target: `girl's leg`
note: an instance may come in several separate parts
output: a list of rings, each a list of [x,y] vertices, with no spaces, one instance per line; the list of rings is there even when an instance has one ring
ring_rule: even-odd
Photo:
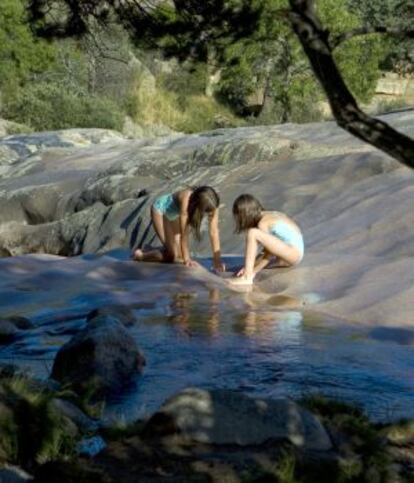
[[[231,281],[231,283],[240,285],[245,284],[250,284],[253,282],[254,274],[254,268],[258,244],[261,244],[268,253],[282,259],[290,265],[297,263],[301,255],[298,249],[289,245],[288,245],[276,237],[257,228],[252,228],[248,230],[246,238],[245,261],[245,268],[243,277]]]
[[[151,209],[151,217],[154,229],[158,237],[163,245],[165,244],[165,237],[164,222],[164,218],[165,218],[162,213],[158,212],[153,206]]]
[[[172,262],[176,259],[174,240],[176,228],[175,225],[177,222],[176,220],[172,221],[167,218],[152,207],[151,212],[153,225],[156,233],[163,245],[163,248],[159,249],[154,249],[147,251],[140,249],[135,250],[133,257],[134,260],[152,262]]]
[[[180,258],[181,252],[180,242],[181,238],[180,226],[178,218],[174,220],[169,220],[164,217],[164,224],[165,242],[164,246],[165,254],[166,261],[170,262],[174,262]]]

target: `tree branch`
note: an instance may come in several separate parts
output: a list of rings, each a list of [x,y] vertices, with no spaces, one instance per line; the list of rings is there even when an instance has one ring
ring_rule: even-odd
[[[347,32],[342,33],[331,37],[330,41],[330,45],[332,49],[336,48],[342,43],[354,37],[359,36],[376,33],[385,34],[396,37],[407,38],[414,38],[414,29],[409,29],[398,27],[377,26],[373,26],[367,25],[367,26],[356,28]]]
[[[395,130],[383,121],[373,118],[361,111],[355,99],[346,85],[333,58],[332,51],[328,38],[330,33],[323,28],[313,8],[313,0],[289,0],[291,8],[289,16],[292,27],[299,39],[315,74],[322,86],[328,98],[334,116],[338,125],[360,139],[378,148],[409,167],[414,168],[414,141],[407,136]]]

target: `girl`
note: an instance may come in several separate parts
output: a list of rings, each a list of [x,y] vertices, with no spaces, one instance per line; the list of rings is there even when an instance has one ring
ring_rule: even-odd
[[[214,189],[208,186],[200,186],[179,191],[161,196],[156,199],[151,208],[151,215],[154,228],[164,248],[147,251],[137,249],[133,255],[134,260],[172,263],[181,260],[186,266],[193,267],[199,265],[190,258],[189,244],[188,240],[190,227],[197,239],[201,240],[201,223],[204,216],[208,215],[210,240],[213,253],[213,268],[218,271],[224,271],[225,267],[221,261],[218,221],[220,198]]]
[[[260,202],[250,194],[243,194],[236,199],[233,205],[233,214],[236,225],[236,233],[246,232],[245,266],[236,274],[237,278],[230,281],[231,285],[250,285],[258,272],[268,265],[273,257],[277,257],[279,266],[289,266],[298,264],[303,259],[304,249],[303,237],[300,230],[294,221],[284,214],[276,211],[265,211]],[[263,246],[264,252],[256,258],[258,244]]]

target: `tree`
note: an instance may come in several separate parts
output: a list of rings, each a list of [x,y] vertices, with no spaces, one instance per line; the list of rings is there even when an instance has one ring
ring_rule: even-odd
[[[298,40],[285,20],[280,14],[281,9],[285,4],[283,0],[256,0],[256,4],[260,4],[260,14],[256,30],[252,35],[236,42],[225,49],[222,70],[221,93],[240,111],[244,111],[246,99],[255,92],[262,92],[262,102],[260,106],[254,106],[255,114],[272,122],[281,122],[307,120],[314,120],[319,113],[317,100],[324,99],[323,92],[315,81],[309,64]],[[368,101],[373,94],[379,74],[379,64],[381,56],[381,43],[379,38],[357,38],[340,46],[336,53],[335,58],[347,82],[359,100]],[[337,36],[349,29],[357,27],[359,20],[357,16],[349,12],[345,0],[320,0],[318,4],[319,11],[325,23]],[[361,76],[362,67],[365,75]]]
[[[408,166],[414,168],[414,141],[407,136],[400,133],[384,122],[369,116],[360,110],[355,99],[349,90],[342,77],[334,60],[332,47],[329,41],[329,32],[322,25],[315,11],[313,0],[290,0],[291,10],[287,13],[291,23],[292,27],[299,38],[315,74],[327,95],[333,114],[339,126],[366,142],[382,150]],[[356,35],[362,34],[357,30]]]
[[[127,28],[135,38],[151,40],[167,35],[181,41],[177,43],[182,56],[208,56],[208,46],[212,45],[220,55],[221,45],[226,45],[253,34],[257,27],[260,10],[255,2],[244,0],[212,0],[208,2],[201,2],[197,0],[180,0],[164,1],[138,0],[127,2],[99,2],[95,0],[30,0],[32,23],[41,34],[52,36],[80,35],[88,31],[88,20],[92,17],[103,23],[115,18]],[[414,36],[411,22],[408,27],[395,30],[378,26],[372,28],[354,29],[346,36],[344,32],[332,42],[329,30],[324,27],[315,9],[315,0],[289,0],[289,8],[281,9],[280,15],[284,15],[298,38],[309,61],[315,75],[327,96],[337,123],[352,134],[386,152],[408,166],[414,167],[414,140],[394,130],[384,122],[374,119],[362,112],[346,84],[335,61],[334,51],[343,40],[375,32],[410,37]],[[63,14],[58,12],[58,8],[64,8]],[[408,9],[408,14],[412,13],[412,9]]]
[[[47,42],[38,38],[32,34],[27,22],[26,2],[22,0],[2,0],[0,11],[0,89],[6,94],[20,85],[24,84],[32,75],[42,71],[46,68],[53,62],[55,54],[55,49]]]

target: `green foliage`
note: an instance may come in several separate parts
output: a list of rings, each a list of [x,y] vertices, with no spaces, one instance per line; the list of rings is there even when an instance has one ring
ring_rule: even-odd
[[[22,85],[29,80],[31,76],[42,71],[53,63],[55,55],[55,50],[52,45],[45,41],[34,37],[27,23],[26,12],[26,0],[2,0],[0,11],[0,89],[6,94],[14,89],[15,85]]]
[[[361,25],[383,26],[405,28],[403,27],[412,28],[414,21],[414,0],[348,0],[349,7],[360,19]],[[385,36],[382,40],[382,53],[380,66],[384,70],[392,70],[397,72],[402,75],[410,74],[414,73],[414,58],[413,43],[412,39],[393,38]]]
[[[2,379],[0,383],[0,432],[2,436],[0,446],[0,456],[2,460],[25,466],[44,462],[62,455],[73,453],[74,443],[73,425],[63,416],[57,412],[52,403],[53,393],[39,388],[31,381],[22,376],[16,376]]]
[[[335,59],[351,92],[356,96],[359,101],[365,102],[369,101],[374,93],[376,83],[380,75],[379,65],[382,58],[382,54],[384,47],[383,41],[378,35],[368,36],[356,37],[340,45],[335,51]],[[322,0],[317,3],[319,14],[323,23],[331,32],[336,34],[345,32],[360,26],[360,18],[347,9],[347,2],[344,0]]]
[[[63,129],[74,127],[81,128],[92,127],[122,130],[123,114],[117,105],[109,99],[93,95],[79,95],[75,90],[63,89],[60,83],[42,82],[19,90],[5,105],[4,109],[6,117],[16,122],[27,124],[38,131]]]
[[[331,432],[340,433],[347,438],[352,450],[352,455],[358,455],[362,464],[357,463],[351,459],[340,467],[342,476],[339,481],[353,481],[353,478],[358,477],[357,481],[370,481],[369,473],[375,472],[381,480],[378,481],[386,481],[390,459],[385,447],[383,438],[378,427],[371,423],[365,413],[359,408],[353,405],[329,399],[321,395],[313,395],[305,398],[300,402],[314,413],[320,416],[324,424]]]
[[[322,90],[315,80],[307,60],[298,41],[283,17],[278,13],[282,8],[287,6],[285,0],[255,0],[256,9],[261,12],[257,31],[250,37],[244,38],[224,49],[221,80],[218,93],[239,113],[258,115],[258,123],[307,122],[322,119],[316,102],[324,99]],[[338,48],[335,54],[335,58],[342,73],[351,90],[360,101],[367,101],[372,97],[379,74],[378,66],[383,45],[377,36],[367,38],[355,38]],[[345,0],[319,0],[316,4],[320,16],[325,26],[333,33],[340,33],[359,25],[359,18],[347,9]],[[253,104],[254,109],[251,113],[247,108]]]

